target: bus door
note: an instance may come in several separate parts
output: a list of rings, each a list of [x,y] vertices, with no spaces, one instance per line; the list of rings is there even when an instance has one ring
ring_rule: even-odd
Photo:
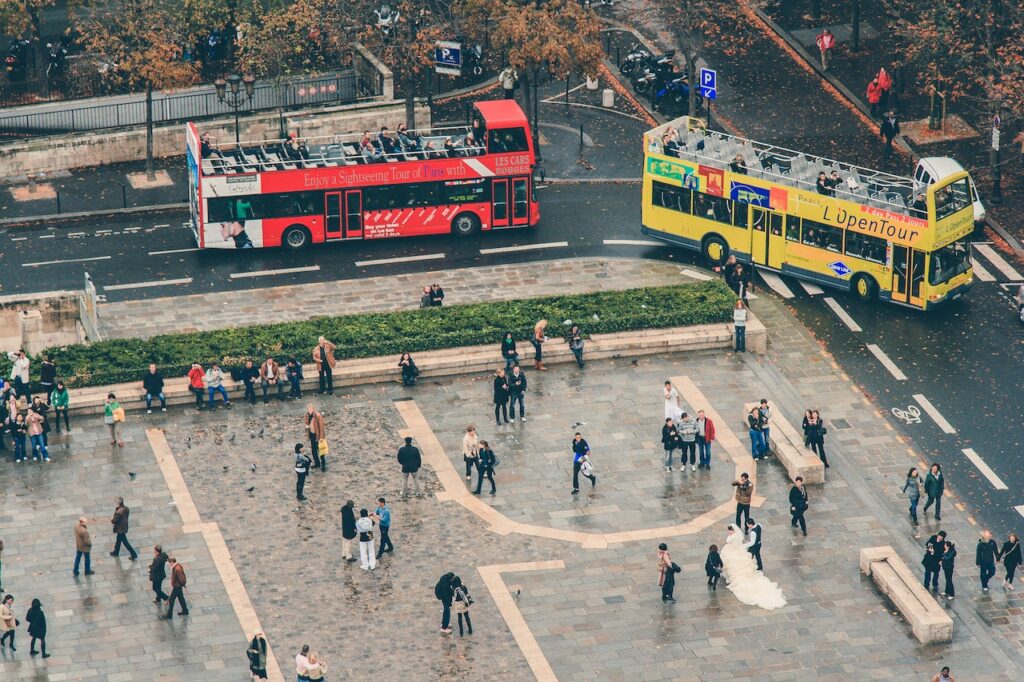
[[[492,182],[492,217],[491,222],[492,228],[502,228],[510,226],[510,212],[509,179],[494,179]]]
[[[341,192],[326,192],[325,197],[325,240],[332,240],[342,238],[342,212],[341,208],[342,196]]]
[[[358,239],[363,237],[363,218],[362,195],[361,190],[348,190],[344,192],[344,201],[345,205],[343,230],[345,239]]]
[[[528,225],[529,221],[529,209],[530,205],[529,198],[530,194],[529,189],[529,185],[530,177],[512,178],[512,226],[521,226]]]
[[[493,228],[515,227],[529,225],[530,193],[529,183],[531,179],[527,176],[523,177],[496,179],[492,180],[492,217],[491,224]]]
[[[785,245],[783,233],[783,216],[778,213],[751,205],[752,242],[751,249],[752,258],[754,263],[781,270]]]
[[[923,307],[923,299],[921,290],[924,278],[925,258],[923,252],[900,245],[893,245],[893,266],[892,301],[907,303],[919,307]]]

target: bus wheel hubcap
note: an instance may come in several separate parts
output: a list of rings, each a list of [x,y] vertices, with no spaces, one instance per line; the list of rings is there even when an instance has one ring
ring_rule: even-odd
[[[716,242],[711,242],[708,246],[708,253],[712,260],[720,260],[722,253],[722,248],[720,244]]]
[[[868,292],[868,287],[867,283],[864,279],[858,280],[858,291],[862,296],[866,296]]]

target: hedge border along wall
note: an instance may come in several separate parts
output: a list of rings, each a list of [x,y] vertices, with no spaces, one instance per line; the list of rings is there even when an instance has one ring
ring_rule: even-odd
[[[311,362],[311,351],[321,333],[337,345],[337,359],[383,356],[465,346],[494,344],[496,350],[505,331],[512,331],[518,342],[529,337],[537,320],[548,319],[549,337],[567,332],[566,319],[578,324],[586,335],[725,322],[730,320],[735,296],[719,279],[697,283],[614,291],[339,316],[200,332],[160,335],[147,340],[121,339],[46,349],[41,355],[50,354],[58,366],[58,377],[69,387],[97,386],[140,380],[149,363],[155,361],[166,377],[186,375],[191,363],[219,361],[226,370],[251,358],[257,365],[270,354],[282,362],[293,356],[304,364]],[[6,356],[0,359],[0,371],[8,378],[11,364]],[[36,382],[41,358],[32,358],[32,379]]]

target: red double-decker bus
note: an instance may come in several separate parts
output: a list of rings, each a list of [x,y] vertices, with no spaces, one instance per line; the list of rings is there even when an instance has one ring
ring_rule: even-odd
[[[455,233],[459,235],[536,225],[540,216],[534,188],[535,152],[526,116],[513,100],[481,101],[473,106],[474,126],[411,131],[377,130],[370,133],[244,142],[218,145],[202,138],[195,124],[187,123],[187,160],[189,169],[191,226],[199,248],[253,248],[281,246],[294,249],[321,242]]]

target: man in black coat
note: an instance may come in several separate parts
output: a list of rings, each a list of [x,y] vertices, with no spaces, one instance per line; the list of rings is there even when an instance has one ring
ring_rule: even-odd
[[[514,365],[511,373],[507,377],[507,381],[509,388],[509,393],[510,419],[515,420],[515,408],[517,401],[520,408],[520,418],[521,422],[525,422],[525,414],[524,395],[527,388],[527,380],[519,365]]]
[[[900,128],[898,120],[894,112],[889,110],[880,126],[880,134],[885,141],[884,157],[888,157],[892,155],[892,147],[894,138],[900,133]]]
[[[152,414],[152,403],[154,396],[160,400],[162,412],[166,412],[166,399],[164,393],[164,379],[160,371],[155,363],[151,363],[143,378],[143,385],[145,392],[145,399],[147,407],[147,414]]]
[[[804,517],[804,514],[808,506],[808,496],[802,477],[798,476],[789,493],[789,498],[791,517],[791,525],[795,527],[799,525],[804,536],[807,535],[806,525]]]
[[[989,530],[985,530],[978,542],[976,553],[976,564],[980,570],[980,579],[983,592],[988,592],[988,582],[996,574],[996,560],[999,553],[999,549]]]
[[[154,603],[159,605],[163,601],[167,601],[168,595],[162,591],[162,583],[166,576],[166,564],[168,556],[162,549],[161,545],[154,546],[154,558],[149,568],[149,575],[155,596]]]
[[[763,570],[760,553],[762,544],[762,527],[751,518],[747,518],[746,525],[748,536],[747,542],[745,546],[748,552],[755,558],[757,566],[757,570]]]
[[[666,418],[665,423],[662,428],[662,435],[661,439],[665,452],[665,463],[666,472],[672,472],[672,459],[674,450],[682,447],[682,440],[671,418]],[[685,460],[683,467],[685,470]]]
[[[419,449],[412,445],[412,437],[405,437],[405,445],[398,449],[397,458],[402,467],[403,479],[403,484],[402,495],[408,495],[408,483],[411,476],[415,486],[415,491],[418,496],[420,493],[420,486],[418,480],[418,472],[421,466],[421,455]]]
[[[356,536],[356,532],[354,508],[354,501],[348,499],[341,509],[343,542],[342,547],[342,556],[346,561],[351,562],[356,560],[352,552],[352,543]]]

